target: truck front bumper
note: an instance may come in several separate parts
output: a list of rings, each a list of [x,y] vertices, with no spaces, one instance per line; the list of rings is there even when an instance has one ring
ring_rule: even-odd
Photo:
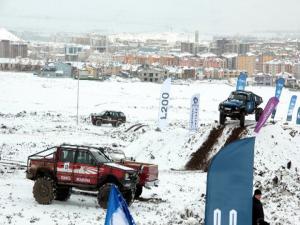
[[[145,188],[149,188],[148,189],[154,186],[157,187],[159,184],[159,180],[153,180],[155,181],[151,181],[145,182],[145,186],[144,184]]]
[[[26,172],[26,178],[32,180],[34,180],[34,175],[31,173],[27,171]]]

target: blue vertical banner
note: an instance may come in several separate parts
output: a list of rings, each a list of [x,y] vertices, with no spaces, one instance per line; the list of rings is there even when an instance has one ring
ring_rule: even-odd
[[[158,120],[158,126],[161,130],[168,126],[168,113],[170,97],[171,82],[171,78],[167,78],[163,83],[161,88],[160,97],[159,107]]]
[[[190,131],[196,131],[198,129],[199,113],[199,106],[200,94],[194,94],[191,99],[190,114],[190,118],[189,127]]]
[[[213,158],[209,167],[207,175],[206,199],[205,212],[205,225],[252,225],[252,201],[253,179],[253,169],[254,153],[255,137],[247,138],[236,141],[222,148]]]
[[[247,76],[246,73],[241,72],[239,76],[237,81],[236,90],[245,90]]]
[[[278,101],[280,99],[281,93],[284,86],[285,81],[284,78],[279,78],[276,82],[275,97],[277,97]],[[274,119],[275,117],[276,112],[276,108],[275,108],[272,113],[271,118]]]
[[[105,220],[105,224],[103,225],[136,225],[133,218],[130,213],[127,204],[118,189],[115,185],[112,185],[108,201],[108,207]]]
[[[297,115],[296,124],[300,125],[300,106],[298,109]]]
[[[296,94],[295,96],[294,94],[291,98],[288,110],[287,117],[286,121],[292,121],[292,115],[296,104],[297,98]]]

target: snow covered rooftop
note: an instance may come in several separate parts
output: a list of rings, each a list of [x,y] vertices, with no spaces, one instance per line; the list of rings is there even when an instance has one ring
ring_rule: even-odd
[[[217,57],[217,55],[209,52],[208,53],[198,54],[199,57],[206,58],[213,57]]]
[[[4,40],[15,41],[23,41],[23,40],[19,38],[4,28],[0,28],[0,40]]]
[[[224,53],[222,56],[226,58],[231,58],[236,57],[239,55],[236,53]]]

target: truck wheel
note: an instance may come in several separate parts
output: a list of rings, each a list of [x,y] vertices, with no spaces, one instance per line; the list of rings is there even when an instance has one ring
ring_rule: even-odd
[[[96,123],[97,126],[101,126],[102,125],[102,121],[101,120],[97,120]]]
[[[219,119],[220,124],[223,125],[225,124],[225,121],[226,117],[224,113],[220,112]]]
[[[52,200],[53,200],[55,195],[54,190],[54,182],[51,178],[47,177],[39,177],[35,182],[33,188],[33,194],[36,201],[40,204],[45,204],[43,205],[51,204]]]
[[[261,108],[257,108],[256,112],[255,113],[255,120],[257,123],[263,111],[263,109]]]
[[[137,185],[136,188],[134,199],[138,199],[141,195],[143,190],[143,187],[141,185]]]
[[[134,199],[134,195],[132,191],[133,190],[129,190],[127,191],[122,193],[123,196],[128,206],[129,206],[133,203]]]
[[[56,191],[56,195],[55,200],[63,201],[67,201],[70,198],[71,194],[71,188],[67,186],[57,186]]]
[[[244,127],[245,121],[245,113],[243,112],[241,112],[240,117],[240,127]]]
[[[111,186],[114,184],[110,183],[108,183],[104,184],[104,185],[100,187],[97,198],[98,202],[98,203],[102,208],[107,209],[109,196],[111,188]]]

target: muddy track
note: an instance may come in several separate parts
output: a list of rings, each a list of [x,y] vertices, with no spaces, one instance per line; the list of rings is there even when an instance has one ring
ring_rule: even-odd
[[[229,144],[234,141],[240,139],[241,136],[246,132],[246,128],[244,127],[237,127],[233,129],[230,135],[226,140],[225,145],[224,143],[223,147],[227,145],[228,144]]]
[[[192,153],[191,158],[187,163],[185,166],[185,169],[190,170],[205,170],[208,166],[208,160],[207,158],[212,150],[212,149],[214,145],[222,134],[224,129],[224,126],[218,126],[216,129],[216,127],[212,129],[207,139],[202,145],[196,152]]]
[[[231,133],[226,140],[223,146],[222,147],[222,148],[227,145],[236,140],[239,140],[240,139],[242,135],[246,133],[246,128],[244,127],[238,127],[234,128],[231,132]],[[212,157],[209,159],[207,159],[207,161],[206,165],[208,165],[203,169],[206,173],[208,170],[208,168],[210,164]]]
[[[141,123],[136,123],[138,124],[135,124],[131,126],[127,129],[124,131],[127,132],[134,128],[135,127],[142,125]]]
[[[147,126],[149,125],[140,125],[132,131],[134,131],[134,132],[138,130],[143,127]]]

